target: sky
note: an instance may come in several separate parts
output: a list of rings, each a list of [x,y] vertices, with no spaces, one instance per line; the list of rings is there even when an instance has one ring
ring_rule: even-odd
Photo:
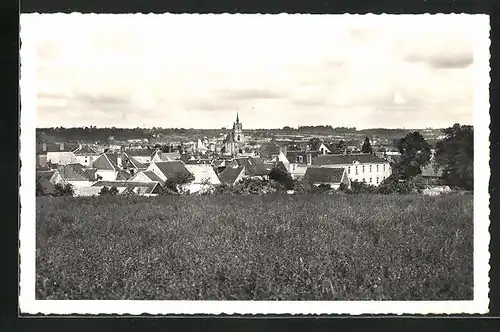
[[[415,16],[377,18],[329,15],[134,15],[45,14],[40,16],[36,23],[36,127],[81,126],[217,128],[231,127],[237,112],[244,128],[279,128],[284,126],[325,125],[365,128],[434,128],[449,127],[455,123],[472,124],[474,112],[474,53],[478,47],[474,40],[478,33],[473,24],[460,16]]]

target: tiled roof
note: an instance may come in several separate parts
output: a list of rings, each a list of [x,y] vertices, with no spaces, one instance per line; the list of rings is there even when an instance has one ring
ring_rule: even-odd
[[[61,165],[58,167],[58,171],[62,178],[66,181],[93,181],[94,179],[91,171],[87,170],[80,164],[69,164],[67,165]]]
[[[36,174],[37,178],[39,178],[44,180],[49,181],[55,173],[57,171],[53,170],[49,170],[51,171],[37,171]]]
[[[221,182],[227,184],[232,185],[240,174],[244,168],[245,167],[240,166],[238,167],[228,167],[223,170],[219,175],[219,178]]]
[[[154,162],[167,179],[172,178],[174,178],[180,174],[189,174],[189,172],[182,161],[164,161],[162,162]]]
[[[325,165],[341,165],[352,164],[356,161],[360,163],[381,163],[385,162],[385,160],[371,154],[343,155],[340,154],[336,155],[320,155],[312,159],[312,164],[320,166]]]
[[[116,180],[127,180],[131,178],[131,174],[123,170],[119,169],[116,178]]]
[[[113,160],[113,155],[109,154],[103,153],[93,162],[92,167],[99,170],[117,170],[118,168],[115,161],[114,163]],[[111,158],[108,156],[111,155]]]
[[[158,175],[152,171],[143,171],[143,174],[147,176],[147,177],[153,181],[156,181],[161,183],[163,182],[159,176],[158,178]]]
[[[135,150],[133,149],[129,149],[124,151],[126,153],[130,156],[136,156],[149,157],[157,150],[147,149],[139,149]]]
[[[298,163],[297,158],[298,156],[302,156],[302,162],[300,163],[306,164],[307,162],[307,155],[310,154],[313,159],[321,154],[320,153],[319,151],[305,151],[301,150],[303,151],[287,151],[286,156],[289,162],[292,163]]]
[[[314,183],[340,183],[342,179],[343,174],[345,170],[342,168],[330,168],[312,167],[308,167],[305,173],[304,177],[308,179]]]

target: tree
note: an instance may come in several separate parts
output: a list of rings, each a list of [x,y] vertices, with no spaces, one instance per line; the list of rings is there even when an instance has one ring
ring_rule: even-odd
[[[473,135],[474,137],[473,127],[465,125],[455,124],[454,126],[444,129],[445,138],[436,144],[435,162],[437,167],[443,168],[443,179],[447,184],[464,188],[472,191],[474,183],[473,170],[474,158]]]
[[[347,148],[347,147],[346,143],[342,140],[340,140],[337,144],[337,148],[340,152],[344,152]]]
[[[278,162],[272,169],[269,175],[269,179],[273,180],[279,183],[284,186],[286,190],[292,190],[294,187],[294,182],[291,175],[290,174],[286,169],[286,168],[282,162]]]
[[[373,152],[372,147],[370,143],[370,139],[367,137],[366,137],[362,146],[361,151],[363,153],[369,153],[371,154]]]
[[[320,139],[316,137],[314,137],[310,139],[308,143],[310,146],[311,150],[315,151],[318,150],[321,144],[322,143]]]
[[[416,175],[421,174],[421,168],[429,163],[431,155],[430,146],[419,132],[415,131],[408,134],[399,140],[397,145],[402,157],[401,161],[393,166],[393,173],[397,179],[408,179]]]
[[[59,184],[55,184],[54,188],[54,192],[53,195],[56,196],[72,196],[74,195],[74,191],[72,186],[71,184],[67,184],[63,185],[58,183]]]
[[[180,188],[178,187],[191,182],[195,179],[193,174],[190,172],[178,172],[173,176],[167,179],[166,183],[165,181],[165,186],[167,190],[167,193],[172,192],[180,193]]]

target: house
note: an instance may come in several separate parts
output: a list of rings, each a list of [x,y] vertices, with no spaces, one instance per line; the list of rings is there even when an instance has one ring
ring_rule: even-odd
[[[421,168],[421,174],[416,177],[416,180],[422,184],[428,186],[439,186],[443,184],[442,178],[444,169],[433,162],[430,162],[429,164]]]
[[[134,159],[140,163],[145,164],[149,164],[152,160],[153,155],[156,151],[157,150],[145,149],[136,149],[138,150],[132,149],[128,149],[123,151],[124,152],[129,156],[134,158]]]
[[[43,143],[37,147],[38,160],[41,162],[45,161],[46,164],[58,164],[62,165],[74,163],[79,163],[76,157],[72,152],[75,146],[71,144],[61,143]],[[40,164],[41,167],[46,165]]]
[[[162,186],[157,182],[147,182],[149,183],[142,182],[120,181],[99,181],[91,185],[99,192],[105,187],[109,188],[113,187],[117,188],[119,194],[134,194],[144,196],[156,196],[162,192],[163,190]]]
[[[351,188],[351,182],[344,168],[334,168],[312,167],[308,167],[304,175],[304,179],[311,182],[315,186],[325,185],[335,190],[339,189],[340,185],[343,183],[347,188]]]
[[[184,186],[190,193],[203,192],[210,188],[212,186],[222,184],[219,178],[210,164],[187,164],[185,166],[190,173],[194,175],[194,180],[190,183]]]
[[[317,151],[304,150],[298,151],[286,151],[285,149],[284,153],[288,162],[288,170],[291,175],[294,179],[303,177],[304,176],[308,166],[312,166],[312,160],[321,154],[321,152]]]
[[[222,183],[229,185],[233,185],[237,183],[242,179],[245,177],[245,167],[241,166],[234,166],[230,167],[226,167],[219,175],[219,178]]]
[[[345,169],[350,180],[362,182],[372,185],[377,186],[393,173],[388,161],[371,154],[354,154],[350,155],[338,154],[336,155],[320,155],[312,159],[312,165],[325,168],[341,168]]]
[[[227,167],[245,167],[245,173],[244,177],[249,178],[258,178],[264,180],[268,179],[272,169],[273,165],[269,163],[265,163],[260,157],[248,157],[244,158],[238,158],[234,159],[229,163]]]
[[[326,144],[321,143],[321,144],[318,149],[319,152],[324,155],[327,154],[331,153],[331,150],[326,146],[324,145]]]
[[[44,194],[51,194],[53,193],[55,188],[55,184],[64,184],[64,181],[57,170],[50,170],[48,171],[38,171],[36,172],[37,182],[40,184]]]
[[[155,172],[149,170],[145,170],[137,173],[129,179],[129,181],[134,182],[158,182],[161,184],[160,185],[164,186],[165,182],[165,181],[160,178]]]
[[[70,184],[74,187],[88,187],[92,185],[97,179],[96,170],[88,169],[84,168],[83,165],[76,163],[73,164],[59,165],[57,170],[60,176],[65,184]]]
[[[157,149],[152,153],[151,158],[151,162],[166,161],[180,160],[181,155],[178,151],[174,152],[162,152],[161,150]]]
[[[186,177],[191,174],[188,170],[185,165],[182,161],[164,161],[160,162],[152,162],[146,170],[147,171],[151,171],[157,175],[161,180],[165,182],[169,179],[177,179],[181,177]]]
[[[123,152],[117,158],[117,162],[118,166],[132,175],[133,175],[138,172],[147,168],[147,165],[144,164],[140,162],[135,158],[128,153],[127,152]]]
[[[120,170],[117,164],[118,160],[117,154],[103,153],[92,163],[92,168],[96,169],[96,174],[103,180],[107,180],[109,181],[116,180],[119,170]]]
[[[92,167],[92,164],[95,159],[99,156],[99,153],[94,149],[88,145],[84,145],[80,146],[75,150],[73,152],[77,160],[77,162],[86,167]]]

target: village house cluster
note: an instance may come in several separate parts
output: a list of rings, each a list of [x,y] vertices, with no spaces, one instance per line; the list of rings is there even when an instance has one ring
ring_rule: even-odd
[[[40,142],[37,147],[37,177],[42,184],[45,192],[50,193],[56,184],[70,184],[73,188],[75,196],[87,196],[98,195],[103,188],[116,187],[119,194],[133,193],[138,195],[153,196],[160,194],[169,179],[191,175],[191,180],[183,185],[184,192],[193,193],[201,192],[212,186],[222,184],[233,185],[245,178],[268,179],[274,166],[281,163],[294,179],[306,178],[316,186],[327,185],[334,189],[338,189],[342,183],[349,189],[353,180],[376,186],[380,185],[391,173],[391,155],[380,156],[375,154],[352,153],[348,154],[332,154],[328,147],[322,144],[314,151],[307,145],[301,150],[288,151],[286,144],[278,144],[266,155],[259,155],[254,151],[248,152],[247,146],[252,143],[244,133],[242,124],[238,115],[232,129],[222,137],[219,144],[210,145],[199,138],[195,146],[188,151],[172,147],[165,152],[160,149],[132,148],[125,146],[110,146],[99,149],[90,144],[76,145],[61,143],[57,144]],[[429,173],[429,178],[436,175]]]

